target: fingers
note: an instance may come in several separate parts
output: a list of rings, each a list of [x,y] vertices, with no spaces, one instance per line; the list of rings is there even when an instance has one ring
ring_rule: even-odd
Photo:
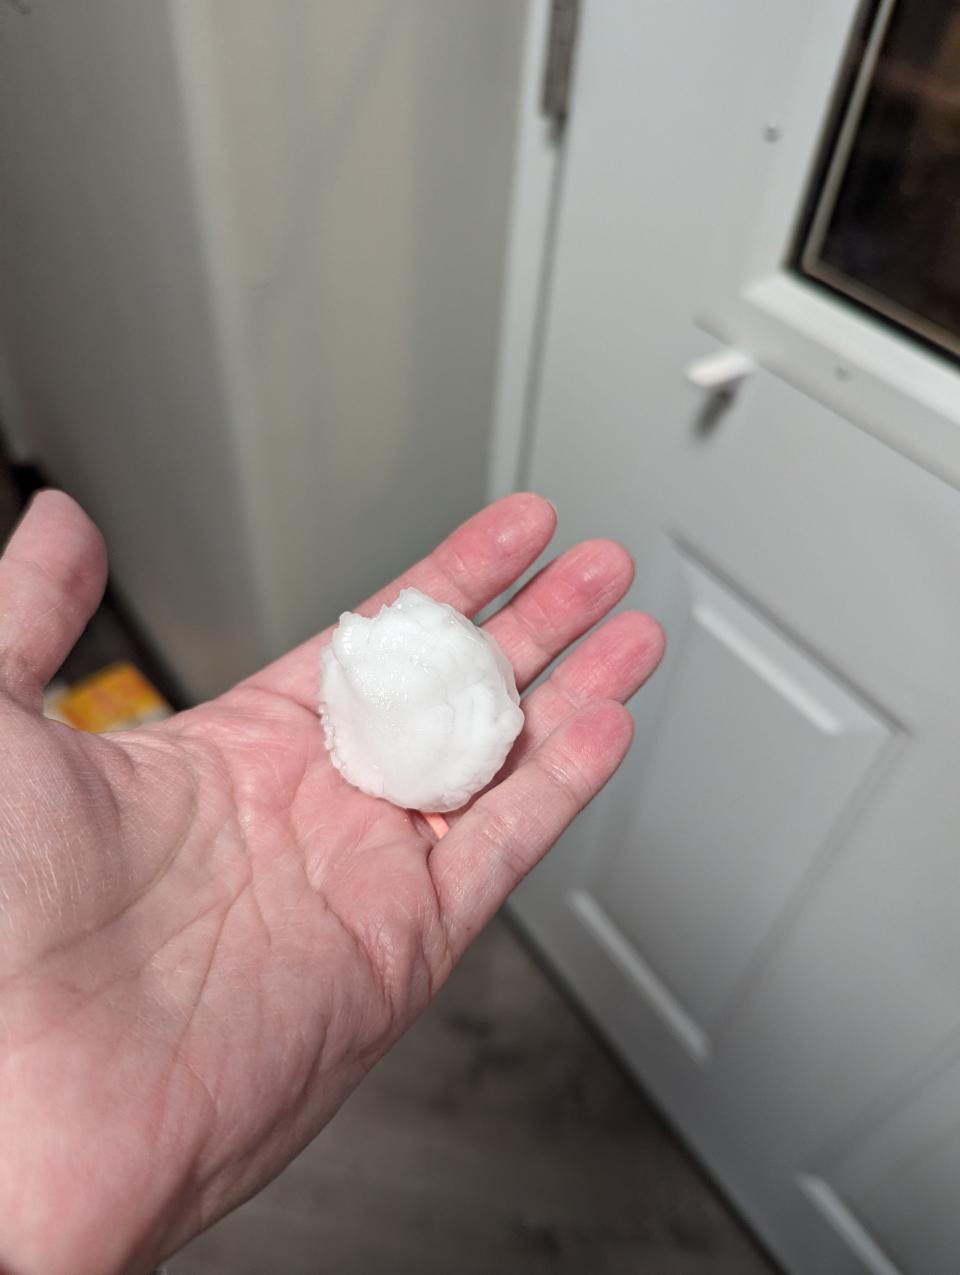
[[[524,724],[505,764],[492,783],[499,783],[519,767],[565,720],[593,701],[607,699],[625,702],[643,685],[659,665],[665,646],[664,634],[657,621],[641,612],[623,612],[602,625],[563,660],[547,679],[523,700]],[[463,814],[459,812],[448,817],[447,824],[454,824]],[[434,827],[434,835],[438,838],[445,833]]]
[[[522,705],[525,717],[524,725],[499,779],[512,772],[568,717],[594,700],[607,699],[625,702],[641,687],[659,665],[665,645],[663,631],[654,618],[639,612],[623,612],[605,623],[567,656],[546,681],[527,696]]]
[[[483,795],[437,844],[429,856],[430,871],[446,927],[452,959],[456,960],[513,889],[536,864],[572,820],[606,783],[623,759],[632,737],[632,721],[628,711],[618,703],[602,700],[576,712],[527,757],[509,777]]]
[[[518,687],[521,691],[569,645],[606,614],[625,594],[633,578],[633,562],[626,550],[612,541],[595,540],[580,543],[551,562],[483,627],[497,640],[513,666]]]
[[[518,578],[545,549],[556,529],[556,511],[549,501],[534,493],[518,493],[504,498],[484,508],[460,526],[428,556],[365,602],[358,610],[368,616],[394,600],[402,588],[415,587],[438,601],[448,603],[466,615],[475,614]]]
[[[99,603],[106,583],[106,553],[102,535],[80,507],[62,491],[46,490],[35,497],[0,558],[0,680],[9,693],[22,700],[34,700],[68,654]]]
[[[449,818],[457,833],[481,806],[544,749],[563,736],[561,729],[597,701],[626,701],[647,679],[659,664],[664,648],[664,635],[658,623],[646,614],[626,611],[605,623],[565,658],[549,678],[523,701],[526,723],[495,786],[479,798],[470,810]],[[459,855],[451,867],[444,863],[440,848],[446,851],[453,833],[449,831],[431,853],[431,872],[453,874],[455,885],[447,892],[458,895],[465,917],[473,903],[476,909],[461,939],[465,944],[499,905],[495,892],[504,888],[503,877],[486,879],[482,865],[471,874],[456,881]],[[518,865],[514,855],[514,877],[505,884],[507,894],[544,852],[533,847],[534,859]],[[477,879],[480,883],[475,897],[470,896]]]
[[[495,598],[533,563],[552,538],[556,523],[556,512],[547,500],[528,492],[506,497],[485,508],[461,525],[433,552],[357,609],[366,616],[375,613],[381,605],[392,602],[403,587],[416,587],[437,600],[451,604],[465,614],[473,614]],[[318,652],[327,634],[322,633],[284,656],[243,684],[287,696],[312,709],[316,706]]]

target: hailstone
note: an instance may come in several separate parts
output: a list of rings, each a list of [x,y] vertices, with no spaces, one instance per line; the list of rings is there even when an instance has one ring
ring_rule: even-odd
[[[449,605],[438,603],[415,588],[405,589],[372,619],[346,611],[320,655],[320,716],[331,761],[347,781],[364,792],[404,808],[434,812],[457,810],[492,779],[503,763],[524,722],[512,668],[494,639]]]

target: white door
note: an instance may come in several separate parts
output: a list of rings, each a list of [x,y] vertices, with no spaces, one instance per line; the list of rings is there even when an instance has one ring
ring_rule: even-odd
[[[528,459],[522,479],[557,502],[565,539],[611,533],[635,551],[640,569],[631,601],[664,619],[669,657],[637,706],[638,739],[628,766],[518,896],[517,914],[591,1014],[792,1272],[954,1275],[960,1268],[960,375],[948,352],[959,325],[960,221],[956,220],[960,26],[957,3],[908,0],[861,9],[852,0],[586,0]],[[755,364],[727,395],[708,386],[737,373],[730,351]]]

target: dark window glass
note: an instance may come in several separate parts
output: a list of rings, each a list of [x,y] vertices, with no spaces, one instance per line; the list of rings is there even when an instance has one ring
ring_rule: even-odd
[[[873,8],[872,20],[860,40],[847,91],[847,99],[836,128],[798,255],[799,270],[953,355],[960,355],[960,0],[887,0]]]

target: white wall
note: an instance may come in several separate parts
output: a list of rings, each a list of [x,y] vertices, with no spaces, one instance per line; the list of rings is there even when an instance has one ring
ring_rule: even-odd
[[[247,521],[238,490],[237,458],[185,137],[185,118],[166,5],[144,0],[64,0],[28,8],[0,5],[0,329],[8,390],[2,408],[15,414],[16,431],[59,481],[86,503],[108,536],[117,578],[185,681],[200,691],[254,662],[262,644],[258,591],[251,567]]]
[[[50,0],[26,13],[0,6],[0,310],[1,406],[53,475],[85,502],[107,531],[118,582],[191,691],[209,694],[318,627],[417,555],[483,500],[495,385],[499,310],[527,4],[511,0],[84,0]]]

